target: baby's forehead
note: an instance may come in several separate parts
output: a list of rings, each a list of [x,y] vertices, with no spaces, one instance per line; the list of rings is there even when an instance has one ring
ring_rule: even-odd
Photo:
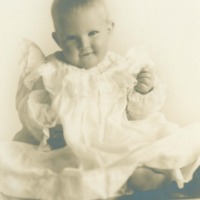
[[[108,14],[106,5],[104,1],[105,0],[54,0],[53,4],[52,5],[52,16],[54,23],[58,23],[62,17],[68,15],[70,18],[70,14],[77,11],[81,11],[81,9],[91,9],[97,7],[101,8],[102,12],[102,15],[105,15],[107,19]]]
[[[79,9],[83,8],[85,9],[89,8],[88,9],[95,7],[101,7],[105,9],[106,11],[106,5],[104,1],[105,0],[54,0],[54,1],[52,5],[52,9],[51,9],[53,17],[57,14],[67,14],[69,12]]]

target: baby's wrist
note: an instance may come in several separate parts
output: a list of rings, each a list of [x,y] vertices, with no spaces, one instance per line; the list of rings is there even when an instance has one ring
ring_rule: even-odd
[[[146,93],[151,93],[149,92],[153,91],[154,87],[153,87]]]

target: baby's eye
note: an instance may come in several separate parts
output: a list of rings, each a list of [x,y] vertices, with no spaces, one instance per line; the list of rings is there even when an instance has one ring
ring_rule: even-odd
[[[76,40],[76,36],[68,36],[67,39],[67,41],[75,41]]]
[[[92,31],[88,33],[88,36],[92,36],[90,37],[95,36],[99,33],[99,32],[100,31]]]

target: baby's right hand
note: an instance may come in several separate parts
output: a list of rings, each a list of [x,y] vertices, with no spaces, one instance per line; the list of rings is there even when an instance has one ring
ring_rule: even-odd
[[[168,179],[165,174],[159,173],[157,173],[152,170],[148,168],[142,167],[138,168],[137,168],[134,173],[130,178],[128,182],[131,188],[141,191],[145,191],[157,189],[168,182]]]
[[[41,113],[38,117],[40,121],[43,125],[48,127],[52,127],[53,123],[54,125],[57,118],[57,115],[53,109],[49,106],[45,106],[41,109]]]

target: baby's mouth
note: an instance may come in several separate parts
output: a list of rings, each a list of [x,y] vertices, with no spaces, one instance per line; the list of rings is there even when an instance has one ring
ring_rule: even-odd
[[[94,52],[84,52],[86,53],[82,53],[81,52],[80,57],[84,57],[89,55],[93,53]]]

